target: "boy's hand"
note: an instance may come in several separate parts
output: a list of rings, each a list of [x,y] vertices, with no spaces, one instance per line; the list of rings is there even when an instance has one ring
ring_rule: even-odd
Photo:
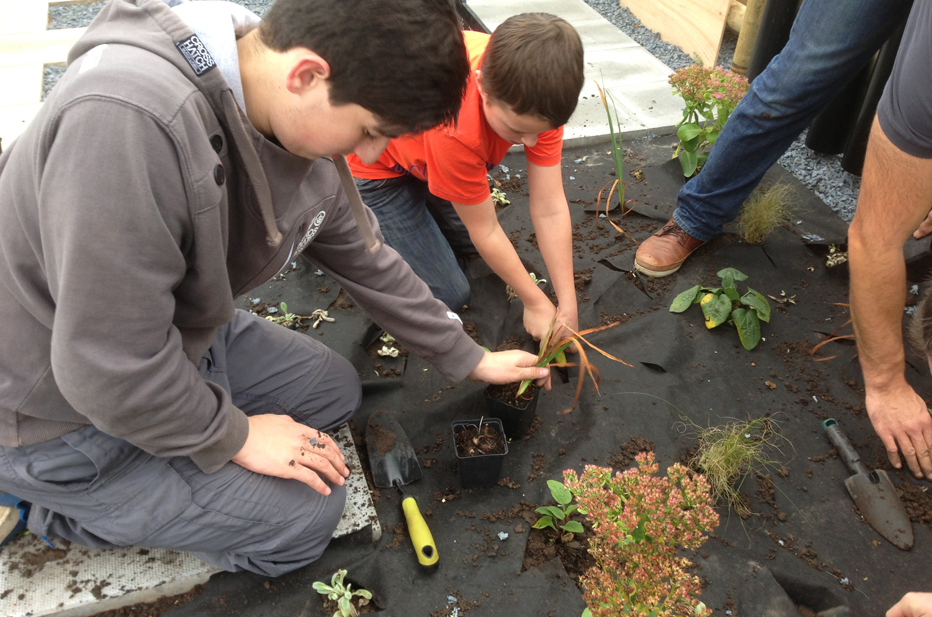
[[[538,385],[549,391],[550,387],[550,372],[548,368],[533,366],[537,361],[537,357],[527,352],[515,350],[498,352],[487,352],[477,366],[469,375],[470,379],[495,384],[504,384],[531,379]]]
[[[557,308],[549,300],[544,304],[538,307],[531,307],[525,306],[524,315],[524,325],[529,334],[537,341],[543,341],[553,323],[556,331],[552,341],[557,341],[570,336],[574,333],[566,327],[578,332],[578,318],[576,314],[570,315]],[[567,348],[567,352],[572,353],[577,352],[575,343]]]
[[[932,617],[932,593],[924,593],[910,592],[903,596],[903,598],[886,613],[886,617]]]
[[[301,481],[323,495],[330,495],[331,488],[321,479],[321,475],[333,484],[342,485],[350,472],[345,463],[343,454],[330,436],[318,430],[297,422],[288,415],[264,414],[249,417],[249,432],[246,442],[240,451],[232,458],[233,462],[251,471],[265,475]]]

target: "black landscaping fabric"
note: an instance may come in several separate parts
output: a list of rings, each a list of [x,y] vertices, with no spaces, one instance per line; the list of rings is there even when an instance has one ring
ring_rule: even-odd
[[[251,295],[262,303],[286,301],[291,312],[304,315],[328,306],[335,321],[306,331],[349,358],[360,371],[367,395],[353,423],[360,434],[373,411],[390,410],[409,435],[424,470],[423,479],[407,488],[425,512],[440,554],[440,568],[432,574],[421,572],[404,529],[398,494],[376,488],[378,515],[385,533],[375,547],[367,530],[335,541],[319,562],[276,580],[243,573],[214,575],[202,595],[170,615],[318,616],[325,613],[310,584],[346,567],[350,578],[376,593],[384,615],[545,615],[577,617],[585,607],[579,591],[558,560],[521,573],[529,526],[523,519],[489,519],[523,501],[541,505],[551,498],[545,481],[589,463],[604,465],[634,436],[654,442],[661,470],[683,459],[696,440],[681,417],[703,427],[770,414],[786,439],[772,457],[786,474],[770,473],[776,490],[770,504],[758,479],[750,476],[741,487],[755,513],[745,520],[721,506],[717,533],[692,557],[706,586],[700,598],[720,616],[797,615],[795,603],[818,612],[846,605],[854,615],[880,615],[908,590],[932,590],[932,534],[926,524],[914,523],[915,546],[909,553],[896,549],[861,520],[843,484],[848,472],[819,427],[823,419],[836,417],[868,467],[891,469],[864,409],[862,379],[851,339],[829,343],[810,355],[813,346],[832,333],[848,334],[847,266],[825,267],[829,243],[844,243],[847,226],[812,194],[778,166],[769,172],[764,183],[787,182],[795,188],[796,214],[761,245],[742,243],[733,225],[694,255],[676,275],[656,281],[631,274],[635,246],[670,216],[682,178],[670,161],[674,141],[670,137],[632,142],[626,156],[627,199],[634,199],[635,211],[622,218],[617,207],[610,215],[631,237],[619,234],[594,212],[597,191],[615,176],[607,145],[565,151],[564,179],[575,225],[575,269],[591,271],[591,280],[579,290],[581,328],[618,321],[622,324],[592,336],[593,343],[634,365],[628,368],[591,353],[602,374],[600,397],[588,385],[575,411],[559,414],[572,403],[576,374],[541,397],[537,413],[541,421],[530,438],[511,442],[502,473],[511,485],[461,491],[450,431],[452,421],[476,419],[484,414],[483,385],[468,380],[454,386],[420,358],[380,360],[382,373],[396,367],[403,376],[384,379],[363,347],[374,339],[369,320],[307,261]],[[716,271],[731,265],[750,276],[746,284],[769,296],[792,298],[795,303],[776,304],[757,350],[746,352],[730,326],[707,331],[698,306],[678,315],[667,311],[674,295],[696,284],[717,285]],[[523,336],[520,301],[508,302],[503,283],[479,261],[467,263],[473,294],[462,320],[476,324],[481,343],[493,349],[511,335]],[[543,262],[532,240],[523,154],[510,154],[493,177],[501,182],[512,204],[500,212],[500,220],[531,270],[547,278]],[[912,356],[906,372],[920,394],[932,401],[932,381],[922,360]],[[919,506],[932,502],[906,473],[890,471],[896,483],[905,485]]]

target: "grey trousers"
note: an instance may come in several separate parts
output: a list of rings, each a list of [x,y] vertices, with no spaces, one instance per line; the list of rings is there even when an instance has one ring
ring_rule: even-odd
[[[28,525],[30,532],[95,548],[135,546],[189,551],[210,564],[229,571],[246,570],[275,577],[313,562],[323,553],[343,512],[346,496],[344,487],[335,485],[327,498],[300,482],[256,474],[230,462],[214,474],[205,474],[187,457],[158,458],[89,425],[55,439],[25,447],[0,447],[0,489],[33,503]],[[198,366],[201,376],[228,389],[234,403],[247,414],[285,413],[315,429],[328,430],[348,421],[362,400],[358,375],[349,362],[314,339],[238,310],[232,322],[223,328]]]

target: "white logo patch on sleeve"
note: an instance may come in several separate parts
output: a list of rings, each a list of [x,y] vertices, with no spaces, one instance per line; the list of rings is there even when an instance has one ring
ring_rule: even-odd
[[[216,63],[197,35],[193,35],[187,39],[175,43],[177,47],[194,71],[196,75],[200,76],[215,67]]]
[[[447,311],[447,317],[452,320],[454,319],[460,322],[461,326],[463,323],[461,319],[458,315],[457,313],[451,311]]]
[[[108,46],[107,44],[102,44],[93,48],[84,55],[79,71],[80,74],[95,68],[99,63],[103,53]]]

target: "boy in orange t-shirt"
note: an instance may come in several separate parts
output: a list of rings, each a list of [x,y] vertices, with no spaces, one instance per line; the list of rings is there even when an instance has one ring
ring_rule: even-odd
[[[472,70],[456,126],[443,126],[419,134],[393,139],[377,162],[365,166],[355,155],[347,157],[365,203],[374,211],[387,244],[399,252],[439,299],[458,312],[469,299],[469,284],[455,257],[477,251],[524,303],[524,327],[537,340],[544,338],[555,316],[569,328],[578,329],[577,305],[573,278],[571,220],[563,188],[561,166],[563,126],[574,110],[583,84],[583,48],[576,30],[563,19],[544,13],[529,13],[510,17],[491,34],[463,32]],[[527,158],[531,216],[543,257],[558,300],[558,309],[531,279],[497,218],[486,175],[501,162],[509,147],[522,143]]]

